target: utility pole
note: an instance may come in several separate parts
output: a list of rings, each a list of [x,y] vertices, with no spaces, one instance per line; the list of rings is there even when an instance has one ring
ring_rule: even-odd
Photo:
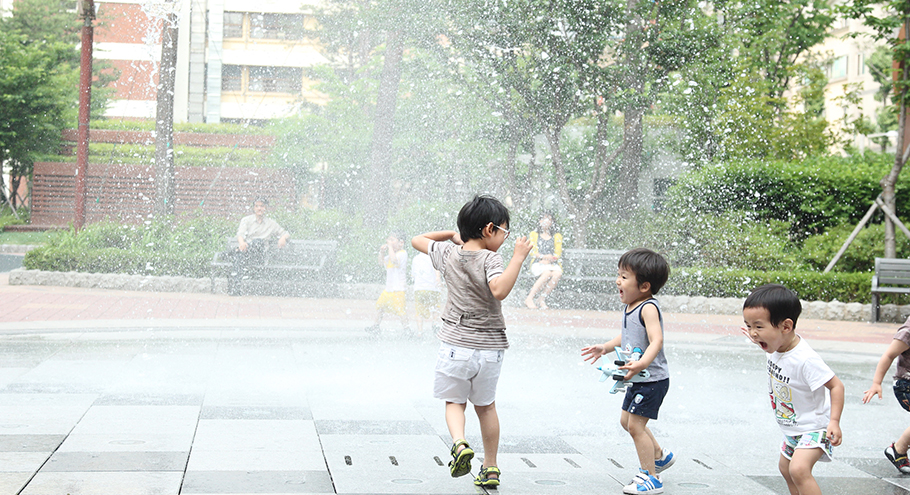
[[[178,17],[176,12],[172,10],[165,16],[162,38],[162,53],[159,72],[159,82],[157,89],[155,168],[156,198],[153,212],[156,219],[174,214],[175,183],[174,152],[173,146],[174,97],[176,74],[178,27]]]
[[[89,131],[91,95],[93,49],[93,27],[92,22],[95,18],[93,0],[80,0],[80,8],[79,17],[84,20],[81,35],[80,81],[77,139],[77,166],[75,188],[75,208],[74,227],[77,232],[81,229],[85,221],[85,207],[88,159]]]

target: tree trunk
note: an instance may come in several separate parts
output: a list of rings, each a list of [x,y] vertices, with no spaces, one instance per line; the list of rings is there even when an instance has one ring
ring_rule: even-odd
[[[628,219],[638,207],[638,192],[643,146],[643,110],[633,104],[626,108],[624,114],[623,137],[623,145],[624,149],[617,180],[617,188],[614,197],[614,206],[621,219]]]
[[[897,215],[895,196],[895,186],[903,166],[905,152],[908,145],[907,132],[907,106],[906,102],[907,90],[903,88],[898,96],[899,106],[899,124],[897,148],[895,154],[895,163],[888,175],[883,178],[880,183],[882,187],[882,202]],[[895,224],[886,216],[884,222],[885,229],[884,258],[896,258]],[[901,81],[907,81],[910,68],[907,60],[901,60]],[[910,21],[905,21],[900,38],[905,44],[910,32]]]
[[[614,202],[619,217],[627,220],[638,207],[638,184],[642,158],[643,142],[643,134],[642,119],[644,108],[640,99],[644,92],[646,64],[642,50],[644,25],[642,19],[637,15],[638,0],[628,0],[626,7],[627,16],[625,49],[626,53],[624,58],[626,87],[634,93],[624,109],[623,155],[619,170],[617,187]]]
[[[394,117],[401,74],[401,63],[403,55],[403,43],[401,31],[389,32],[379,86],[371,147],[370,180],[364,199],[363,209],[366,213],[367,224],[374,227],[381,225],[387,220],[391,204],[391,182],[390,177],[392,161],[392,140],[394,136]]]
[[[178,30],[176,13],[168,13],[165,20],[162,38],[162,51],[157,92],[155,167],[156,195],[154,210],[155,217],[159,218],[172,215],[174,211],[175,187],[174,151],[173,146],[174,96],[175,90]]]

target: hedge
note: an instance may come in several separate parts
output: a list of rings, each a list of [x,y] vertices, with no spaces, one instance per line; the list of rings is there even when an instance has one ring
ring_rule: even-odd
[[[673,270],[666,286],[662,290],[669,294],[693,296],[718,297],[746,297],[751,290],[766,283],[778,283],[794,290],[801,299],[812,301],[831,301],[871,303],[870,292],[872,273],[847,273],[808,271],[766,271],[678,268]],[[910,304],[910,296],[885,296],[884,303]]]
[[[750,212],[765,220],[772,219],[788,221],[792,226],[792,232],[799,237],[822,232],[832,226],[846,224],[855,225],[881,191],[880,181],[893,165],[893,157],[883,154],[867,153],[850,157],[815,157],[799,162],[772,162],[760,161],[709,166],[683,176],[670,191],[671,201],[668,209],[675,210],[718,214],[732,210]],[[910,204],[910,188],[898,183],[896,188],[897,204]]]

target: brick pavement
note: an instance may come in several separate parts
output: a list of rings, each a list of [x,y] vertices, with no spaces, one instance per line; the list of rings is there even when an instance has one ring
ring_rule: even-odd
[[[372,300],[318,299],[257,296],[232,297],[224,295],[183,293],[160,293],[45,286],[9,286],[6,274],[0,274],[0,324],[10,330],[15,322],[47,322],[130,321],[135,320],[163,322],[175,320],[214,321],[234,320],[245,321],[257,320],[290,324],[299,319],[339,320],[363,320],[366,325],[375,315]],[[576,335],[587,330],[594,332],[619,328],[619,318],[616,312],[580,310],[531,310],[507,305],[504,309],[509,326],[572,329]],[[875,323],[802,319],[798,326],[800,333],[813,341],[819,340],[875,344],[889,342],[897,326],[891,323]],[[738,336],[741,321],[736,315],[666,314],[667,331],[674,332]]]

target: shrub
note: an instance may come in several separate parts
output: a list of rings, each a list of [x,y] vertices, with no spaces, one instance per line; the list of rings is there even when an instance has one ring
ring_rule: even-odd
[[[713,297],[746,297],[753,288],[768,283],[779,283],[795,291],[801,299],[812,301],[832,301],[871,303],[871,273],[822,273],[815,271],[765,271],[679,268],[673,270],[664,291],[668,294]],[[889,295],[883,299],[883,303],[910,304],[910,297]]]
[[[72,230],[55,233],[45,245],[28,252],[23,261],[25,268],[55,271],[78,271],[96,273],[115,273],[153,275],[173,275],[193,277],[206,277],[209,273],[209,263],[213,254],[223,248],[223,239],[230,234],[232,227],[225,220],[208,218],[197,218],[184,221],[175,226],[173,222],[150,222],[140,225],[123,225],[105,222],[86,225],[78,234]]]
[[[791,223],[791,232],[799,238],[815,233],[821,233],[831,226],[843,224],[854,224],[861,218],[881,189],[879,182],[893,164],[893,158],[883,154],[867,153],[850,157],[815,157],[799,162],[754,162],[732,163],[709,166],[683,176],[670,192],[671,208],[681,211],[719,214],[732,210],[749,212],[761,219],[783,220]],[[910,199],[910,188],[897,186],[897,204],[907,204]]]
[[[798,249],[789,241],[788,232],[790,226],[787,222],[758,220],[752,215],[736,212],[721,214],[701,214],[688,212],[659,214],[640,211],[630,221],[614,222],[603,221],[594,224],[591,230],[588,247],[626,250],[636,247],[647,247],[663,254],[673,266],[707,266],[721,268],[763,270],[774,270],[784,265],[792,269],[806,268]]]
[[[869,225],[862,229],[832,270],[842,272],[868,272],[874,270],[874,258],[884,256],[884,224]],[[821,270],[830,262],[852,232],[855,227],[851,225],[842,225],[831,229],[823,234],[807,238],[803,244],[802,252],[805,259],[813,266]],[[910,258],[910,242],[904,234],[896,229],[896,241],[897,257],[904,258]]]

